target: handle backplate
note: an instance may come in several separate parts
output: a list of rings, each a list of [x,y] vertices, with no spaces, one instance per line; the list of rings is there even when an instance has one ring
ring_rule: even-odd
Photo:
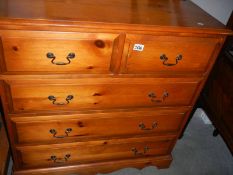
[[[54,53],[50,52],[49,51],[46,55],[48,59],[51,59],[51,63],[57,65],[67,65],[71,63],[71,59],[74,59],[75,57],[75,53],[69,53],[66,58],[67,62],[55,62],[56,57]]]
[[[50,161],[51,160],[55,163],[64,163],[68,161],[71,156],[70,154],[67,154],[63,157],[65,158],[58,158],[57,156],[53,155],[50,157]]]
[[[69,136],[69,132],[70,134],[72,132],[72,128],[67,128],[65,131],[65,135],[59,135],[58,137],[57,132],[55,129],[50,129],[50,131],[49,131],[53,136],[55,138],[64,138]]]
[[[142,130],[149,131],[155,129],[158,125],[158,123],[157,122],[153,122],[151,128],[146,128],[145,124],[144,123],[140,123],[139,126],[140,129]]]
[[[154,92],[150,92],[148,95],[148,96],[151,100],[153,102],[157,103],[161,103],[165,101],[165,100],[169,95],[170,94],[166,91],[165,90],[161,98],[162,99],[157,99],[157,97],[155,93]]]
[[[47,97],[49,98],[48,99],[51,101],[53,101],[51,102],[55,105],[65,105],[70,103],[70,101],[75,97],[72,95],[68,95],[65,100],[66,100],[66,103],[62,102],[57,102],[56,103],[57,99],[55,96],[51,95]]]
[[[173,66],[177,65],[180,60],[182,60],[183,57],[180,53],[176,58],[176,59],[175,63],[168,63],[167,60],[168,62],[168,57],[164,54],[163,53],[160,57],[160,58],[163,62],[163,65],[168,66]]]
[[[138,148],[132,148],[131,150],[134,154],[136,156],[140,156],[144,155],[149,151],[149,147],[147,146],[145,146],[143,150],[143,152],[140,152],[136,149]]]

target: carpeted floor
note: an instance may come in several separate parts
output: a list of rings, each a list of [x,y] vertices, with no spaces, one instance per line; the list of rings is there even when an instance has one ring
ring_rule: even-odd
[[[197,110],[188,126],[183,138],[177,142],[172,154],[174,159],[169,169],[157,170],[156,167],[147,167],[141,170],[130,168],[123,169],[109,174],[107,175],[233,175],[233,158],[231,154],[220,136],[214,137],[212,135],[213,129],[214,129],[212,125],[205,125],[200,117],[200,111]],[[97,175],[102,175],[101,173]]]
[[[212,135],[213,129],[214,129],[212,125],[205,125],[200,116],[200,111],[197,111],[194,115],[191,121],[188,126],[183,138],[177,142],[172,154],[174,159],[169,169],[157,170],[156,167],[147,167],[141,170],[133,168],[128,168],[124,169],[108,174],[109,175],[233,175],[233,158],[231,154],[220,136],[214,137]],[[103,175],[102,173],[97,175]],[[8,174],[10,175],[10,170]]]

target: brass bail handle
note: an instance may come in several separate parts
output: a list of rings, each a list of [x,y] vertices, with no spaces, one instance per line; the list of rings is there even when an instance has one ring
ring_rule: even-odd
[[[51,160],[55,163],[64,163],[68,161],[71,156],[70,154],[67,154],[63,157],[65,158],[57,158],[57,156],[53,155],[50,157],[50,161]]]
[[[50,52],[49,51],[46,55],[48,59],[51,59],[51,63],[57,65],[67,65],[71,63],[71,59],[74,59],[75,57],[75,53],[72,53],[72,52],[68,54],[66,58],[67,62],[55,62],[56,57],[54,53]]]
[[[147,146],[145,146],[143,150],[143,152],[140,152],[136,149],[138,148],[132,148],[131,150],[134,154],[136,156],[140,156],[144,155],[149,151],[149,147]]]
[[[177,65],[180,60],[182,60],[183,57],[180,53],[176,58],[175,63],[168,63],[168,58],[165,54],[161,54],[160,58],[163,62],[163,65],[168,66],[173,66]]]
[[[53,136],[55,138],[64,138],[69,136],[69,132],[70,134],[72,132],[72,128],[67,128],[65,131],[65,135],[61,135],[59,136],[57,135],[57,131],[54,129],[50,129],[49,131]]]
[[[68,95],[65,100],[66,100],[66,103],[62,102],[57,102],[56,103],[57,99],[55,96],[51,95],[47,97],[49,98],[48,99],[53,102],[52,103],[52,104],[57,105],[66,105],[70,103],[70,101],[75,97],[72,95]]]
[[[157,128],[158,124],[157,122],[153,122],[151,128],[147,128],[144,123],[140,123],[139,126],[140,129],[142,130],[149,131],[154,129]]]
[[[157,97],[155,93],[154,92],[150,92],[148,95],[148,96],[151,100],[153,102],[157,103],[161,103],[165,101],[165,100],[169,95],[170,94],[166,91],[165,90],[161,98],[162,99],[157,99]]]

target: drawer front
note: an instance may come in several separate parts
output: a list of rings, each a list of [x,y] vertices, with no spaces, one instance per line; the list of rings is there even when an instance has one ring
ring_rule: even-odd
[[[211,58],[213,52],[219,42],[219,38],[212,38],[188,37],[165,36],[135,35],[129,35],[127,39],[129,43],[129,51],[123,72],[128,73],[142,73],[140,74],[149,73],[186,73],[201,73],[205,72]]]
[[[168,154],[173,142],[172,138],[168,138],[159,140],[156,140],[152,138],[136,138],[132,139],[125,139],[107,140],[103,140],[86,142],[82,142],[66,144],[49,145],[45,145],[26,147],[16,147],[18,154],[20,167],[43,167],[60,166],[66,164],[78,163],[81,164],[92,162],[98,162],[102,161],[122,159],[129,158],[138,158],[147,156],[164,155]]]
[[[51,80],[49,84],[42,84],[36,81],[32,81],[31,83],[23,84],[11,84],[10,88],[13,104],[13,111],[17,112],[32,111],[71,110],[101,109],[127,108],[144,107],[148,107],[182,105],[190,105],[193,96],[199,84],[199,80],[175,79],[134,79],[136,80],[128,79],[124,79],[119,81],[116,79],[108,79],[104,84],[102,80],[94,79],[90,80],[86,79],[81,80],[74,80],[75,84],[59,84],[58,82]],[[85,82],[89,82],[92,84],[85,84]]]
[[[184,114],[188,108],[182,108],[179,110],[172,109],[170,110],[166,110],[158,109],[150,111],[121,112],[107,113],[81,114],[72,115],[57,116],[47,116],[25,117],[20,117],[12,118],[13,126],[15,126],[15,130],[17,138],[16,143],[42,143],[62,141],[70,141],[86,139],[91,139],[99,137],[107,137],[107,138],[115,136],[121,137],[122,136],[136,135],[149,134],[160,134],[177,133],[181,126],[183,120]]]
[[[117,34],[89,33],[67,33],[37,32],[17,32],[17,34],[11,33],[2,36],[2,42],[4,51],[4,55],[6,66],[6,71],[13,72],[21,71],[42,72],[69,72],[93,74],[100,73],[111,73],[110,67],[113,50],[117,47]]]

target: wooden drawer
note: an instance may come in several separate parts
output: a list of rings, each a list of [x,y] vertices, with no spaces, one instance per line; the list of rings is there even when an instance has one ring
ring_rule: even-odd
[[[104,113],[82,114],[66,115],[36,116],[32,116],[28,117],[24,116],[11,118],[16,134],[16,143],[43,143],[63,141],[63,142],[94,138],[99,137],[103,137],[107,138],[116,136],[121,137],[126,137],[137,135],[148,134],[152,135],[159,134],[167,134],[172,133],[176,134],[179,130],[181,126],[183,119],[184,115],[189,108],[179,108],[177,109],[156,109],[151,111],[145,110],[137,110],[133,112],[118,112]]]
[[[6,71],[11,72],[25,71],[28,72],[42,72],[40,73],[49,72],[69,72],[94,74],[99,73],[111,73],[110,67],[114,68],[115,65],[111,65],[111,61],[116,63],[115,56],[117,57],[117,50],[114,51],[118,45],[118,34],[92,33],[75,33],[53,32],[31,32],[25,31],[21,32],[17,31],[16,33],[12,32],[6,32],[2,34],[0,31],[3,46]],[[115,55],[112,55],[113,51]]]
[[[45,145],[33,146],[28,146],[16,147],[18,153],[19,163],[22,168],[29,167],[45,167],[58,166],[60,165],[77,163],[80,164],[92,162],[97,162],[111,160],[118,160],[126,158],[141,158],[147,156],[164,155],[168,154],[171,147],[174,142],[173,137],[166,136],[168,137],[162,138],[159,137],[155,139],[154,137],[139,138],[121,139],[107,140],[103,140],[84,142],[78,142],[66,144]]]
[[[13,111],[17,112],[36,111],[74,110],[99,109],[129,108],[144,107],[167,106],[190,105],[196,90],[199,85],[200,79],[179,79],[141,78],[126,78],[122,79],[118,78],[107,79],[87,79],[65,80],[33,81],[26,81],[22,84],[14,83],[9,83],[13,105]]]
[[[147,73],[170,73],[174,74],[185,73],[204,73],[206,70],[214,50],[219,42],[219,38],[208,38],[194,37],[162,36],[140,35],[128,35],[127,39],[129,43],[129,52],[127,57],[125,61],[125,66],[122,71],[125,73],[138,73],[142,74]]]

